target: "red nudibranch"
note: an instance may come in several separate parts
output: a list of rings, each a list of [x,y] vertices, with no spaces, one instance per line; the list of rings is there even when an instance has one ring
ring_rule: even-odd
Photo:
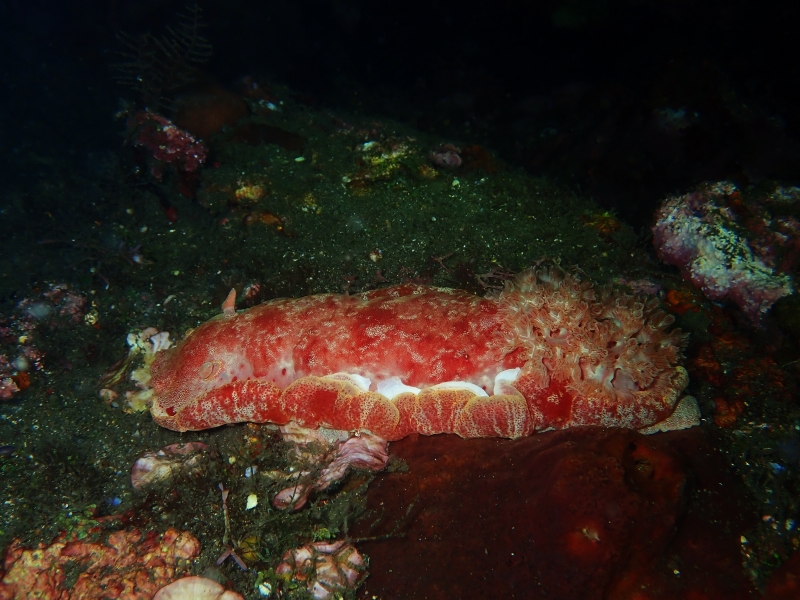
[[[657,301],[601,289],[556,267],[526,270],[494,297],[483,298],[458,290],[407,284],[351,295],[325,294],[296,299],[279,299],[236,313],[230,296],[223,314],[192,330],[178,346],[158,353],[151,366],[152,414],[159,425],[178,431],[199,430],[236,422],[265,422],[370,432],[389,441],[413,434],[455,433],[463,437],[520,437],[539,431],[585,425],[625,427],[650,432],[689,427],[700,420],[696,401],[690,396],[680,397],[688,382],[686,371],[678,363],[687,337],[678,330],[669,330],[674,319],[660,310]]]

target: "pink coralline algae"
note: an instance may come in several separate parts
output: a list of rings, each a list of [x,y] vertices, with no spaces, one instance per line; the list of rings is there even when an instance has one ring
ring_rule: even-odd
[[[0,380],[0,400],[6,400],[10,399],[17,393],[21,391],[15,380],[11,377],[2,377]]]
[[[433,150],[430,154],[430,160],[436,165],[441,167],[452,168],[454,169],[461,166],[463,161],[460,154],[462,150],[450,143],[446,143]]]
[[[20,600],[29,598],[52,599],[79,598],[83,600],[100,600],[108,598],[125,598],[131,600],[150,600],[159,589],[187,571],[200,551],[200,543],[191,534],[170,528],[164,533],[151,532],[144,534],[136,529],[111,532],[100,541],[83,541],[72,538],[58,539],[50,545],[41,545],[35,549],[25,549],[19,540],[12,541],[6,553],[3,565],[4,576],[0,582],[0,600]]]
[[[206,578],[195,576],[190,576],[178,580],[159,590],[153,598],[153,600],[243,600],[243,596],[235,592],[227,590],[221,585],[215,581]]]
[[[30,373],[34,370],[42,370],[44,354],[37,346],[39,336],[37,330],[41,324],[48,328],[69,328],[81,322],[88,323],[97,313],[87,310],[88,302],[85,296],[78,291],[71,289],[65,284],[51,284],[46,291],[42,292],[36,297],[25,298],[18,302],[12,313],[6,317],[0,317],[0,401],[10,399],[30,385]]]
[[[277,494],[272,503],[278,509],[298,510],[306,504],[312,492],[325,490],[334,483],[342,479],[349,468],[369,470],[375,472],[382,471],[388,462],[387,441],[366,431],[342,441],[338,440],[331,442],[325,438],[321,431],[300,427],[293,422],[280,428],[285,441],[295,442],[296,446],[297,459],[308,467],[295,469],[292,475],[297,477],[292,484]]]
[[[288,550],[283,556],[282,561],[275,570],[276,575],[291,585],[304,584],[310,596],[316,600],[327,600],[328,598],[341,597],[345,591],[355,589],[366,575],[366,561],[355,547],[342,541],[334,542],[317,542],[298,548]]]
[[[800,221],[786,213],[800,204],[800,188],[775,188],[772,193],[745,201],[737,187],[728,181],[701,185],[695,192],[665,200],[656,213],[656,224],[653,230],[655,247],[662,261],[675,266],[712,301],[730,301],[741,309],[754,325],[758,325],[775,302],[795,291],[791,274],[800,254]]]
[[[205,161],[207,157],[207,150],[205,144],[186,131],[179,128],[168,119],[156,113],[149,111],[138,111],[130,117],[129,126],[132,132],[133,145],[147,149],[156,161],[173,165],[180,171],[191,173],[197,170]],[[154,175],[159,179],[161,174],[158,164],[150,168]]]
[[[155,452],[145,452],[134,464],[131,471],[131,479],[132,487],[137,490],[145,489],[159,483],[170,481],[177,474],[192,475],[198,472],[202,462],[202,452],[209,446],[201,442],[188,442],[169,445]]]
[[[17,382],[18,375],[5,354],[0,354],[0,400],[8,400],[21,390]]]
[[[79,323],[85,319],[88,302],[86,297],[78,291],[69,288],[68,284],[60,283],[50,283],[48,289],[40,294],[40,298],[25,298],[16,305],[16,312],[19,320],[27,322],[28,326],[22,327],[26,329],[32,329],[35,323],[49,320],[52,316],[58,318],[53,323],[63,326],[67,326]]]

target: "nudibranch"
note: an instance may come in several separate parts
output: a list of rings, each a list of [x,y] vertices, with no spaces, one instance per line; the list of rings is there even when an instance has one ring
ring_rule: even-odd
[[[624,427],[649,433],[692,426],[700,420],[695,398],[682,396],[689,379],[679,362],[687,336],[671,327],[674,319],[660,310],[657,301],[599,288],[557,268],[540,267],[523,272],[492,297],[481,297],[459,290],[407,284],[350,295],[324,294],[295,299],[277,299],[237,313],[230,295],[221,314],[188,333],[179,345],[158,353],[151,365],[152,415],[158,424],[177,431],[198,430],[239,422],[286,424],[292,421],[303,427],[369,432],[390,441],[412,434],[455,433],[463,437],[519,437],[541,431],[585,425]]]

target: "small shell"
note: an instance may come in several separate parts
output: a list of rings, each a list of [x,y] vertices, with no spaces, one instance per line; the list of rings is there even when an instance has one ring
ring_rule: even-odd
[[[253,493],[248,495],[246,505],[246,510],[250,510],[254,508],[258,505],[258,499],[257,495]]]

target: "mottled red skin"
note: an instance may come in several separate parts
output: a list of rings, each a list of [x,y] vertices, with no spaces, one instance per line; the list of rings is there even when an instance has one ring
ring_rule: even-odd
[[[408,284],[351,296],[330,294],[273,301],[236,314],[232,308],[189,333],[178,346],[158,355],[151,367],[153,395],[152,414],[159,425],[180,431],[204,429],[237,422],[267,422],[348,430],[367,430],[387,440],[397,440],[413,432],[428,434],[450,432],[465,437],[519,437],[541,430],[591,424],[640,428],[660,422],[671,414],[686,382],[685,372],[675,365],[684,338],[677,332],[666,333],[671,320],[653,306],[630,296],[596,294],[592,286],[568,275],[542,270],[525,272],[497,298],[482,298],[460,291]],[[390,399],[376,391],[376,385],[393,377],[421,391],[417,396],[407,391]],[[437,384],[454,381],[471,383],[490,394],[482,397],[469,390],[432,388]],[[518,367],[523,368],[517,380],[494,389],[497,373]],[[336,373],[357,374],[372,381],[366,392]]]
[[[358,373],[376,382],[396,375],[407,385],[424,388],[443,381],[469,381],[491,392],[495,374],[503,370],[520,366],[525,362],[515,354],[502,355],[498,303],[463,292],[408,284],[355,296],[323,295],[269,302],[228,318],[220,316],[196,328],[178,350],[160,354],[153,363],[151,384],[158,397],[152,411],[158,423],[174,429],[200,429],[243,420],[284,424],[299,417],[314,425],[326,415],[310,415],[335,396],[333,391],[315,389],[319,401],[309,401],[308,395],[296,393],[278,404],[282,391],[299,378],[343,372]],[[204,380],[201,371],[216,361],[213,373]],[[194,407],[211,403],[216,407],[204,406],[198,411]],[[196,401],[196,396],[205,394],[204,400]]]

